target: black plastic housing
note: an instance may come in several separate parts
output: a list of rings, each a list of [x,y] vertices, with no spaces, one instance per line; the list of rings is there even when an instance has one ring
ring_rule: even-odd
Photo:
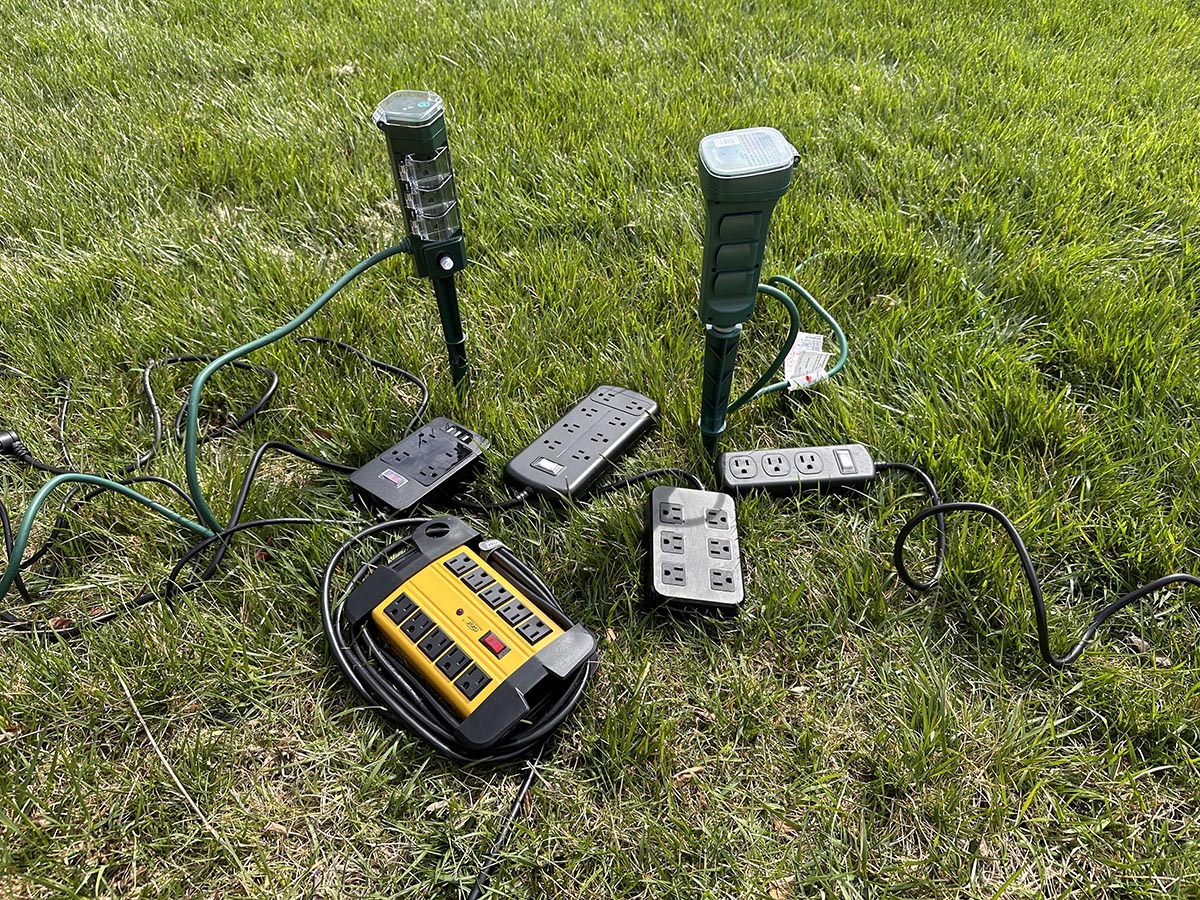
[[[701,610],[729,615],[734,614],[745,597],[734,499],[727,494],[684,488],[661,486],[652,491],[645,514],[646,561],[644,575],[644,591],[649,601],[682,609]]]
[[[488,441],[448,418],[440,417],[431,421],[352,473],[349,480],[363,497],[396,512],[405,512],[430,497],[464,480],[480,467]]]
[[[606,385],[596,388],[506,465],[506,474],[514,482],[542,494],[564,499],[581,497],[643,433],[653,426],[659,406],[649,398],[630,390]]]

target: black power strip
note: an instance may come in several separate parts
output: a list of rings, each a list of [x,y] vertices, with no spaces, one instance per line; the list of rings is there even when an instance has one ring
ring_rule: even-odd
[[[643,587],[648,600],[677,608],[709,611],[730,615],[736,612],[744,596],[741,561],[734,499],[727,494],[661,485],[652,491],[645,513],[646,565]]]
[[[653,426],[659,408],[653,400],[630,390],[602,385],[591,392],[507,464],[505,471],[511,480],[538,493],[565,499],[582,497],[602,474],[647,430]]]
[[[351,474],[350,481],[362,496],[395,512],[406,512],[425,500],[464,480],[480,467],[488,441],[459,424],[439,416]]]

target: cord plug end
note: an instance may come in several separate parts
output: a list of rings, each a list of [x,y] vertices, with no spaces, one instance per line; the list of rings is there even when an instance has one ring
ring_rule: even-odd
[[[28,464],[32,459],[32,455],[22,442],[17,432],[11,428],[0,431],[0,456],[6,456],[15,458]]]

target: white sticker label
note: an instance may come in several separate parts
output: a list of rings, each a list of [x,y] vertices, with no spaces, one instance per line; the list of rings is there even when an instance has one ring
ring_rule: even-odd
[[[784,367],[785,378],[792,390],[802,388],[819,380],[824,373],[831,354],[823,351],[824,339],[822,335],[803,332],[799,333],[785,360]]]

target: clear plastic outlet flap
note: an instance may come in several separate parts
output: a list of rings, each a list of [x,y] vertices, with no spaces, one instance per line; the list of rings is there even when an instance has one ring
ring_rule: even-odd
[[[403,165],[403,175],[407,186],[406,201],[410,209],[413,229],[419,237],[429,241],[445,240],[457,235],[461,227],[453,170],[448,147],[444,147],[433,156],[428,158],[408,156]]]

